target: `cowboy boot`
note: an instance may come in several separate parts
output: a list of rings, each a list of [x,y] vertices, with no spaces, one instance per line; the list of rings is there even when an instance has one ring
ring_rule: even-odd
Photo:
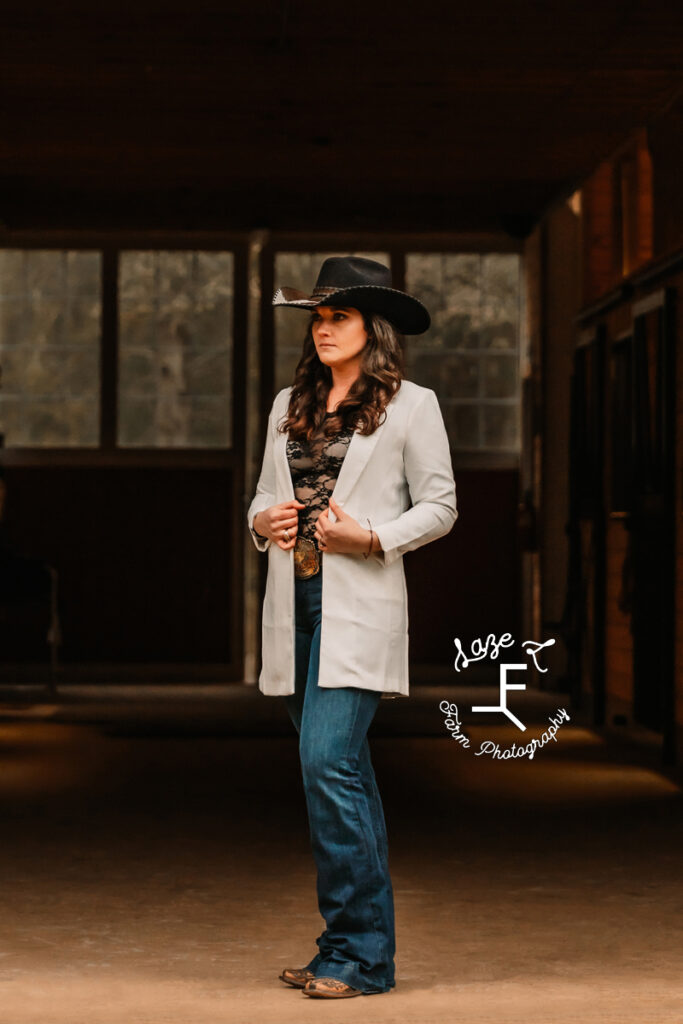
[[[309,980],[313,980],[315,976],[314,972],[306,969],[292,969],[286,968],[278,978],[293,987],[303,988]]]

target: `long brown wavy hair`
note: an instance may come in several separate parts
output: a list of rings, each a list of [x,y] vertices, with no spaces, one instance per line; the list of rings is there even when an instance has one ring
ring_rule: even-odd
[[[358,429],[362,435],[372,434],[379,426],[387,405],[400,388],[404,373],[404,361],[401,335],[389,321],[376,313],[361,313],[368,336],[367,342],[361,353],[360,374],[336,409],[336,415],[325,418],[328,396],[333,383],[331,369],[319,360],[312,334],[313,317],[309,322],[303,346],[302,356],[296,368],[286,419],[279,425],[279,432],[287,433],[291,440],[309,439],[323,427],[324,436],[329,437],[345,428]]]

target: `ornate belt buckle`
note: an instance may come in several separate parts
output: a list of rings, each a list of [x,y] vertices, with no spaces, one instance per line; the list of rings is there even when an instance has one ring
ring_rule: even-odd
[[[320,558],[319,553],[313,541],[303,537],[297,537],[294,550],[294,566],[295,576],[300,579],[308,578],[317,574],[320,568]]]

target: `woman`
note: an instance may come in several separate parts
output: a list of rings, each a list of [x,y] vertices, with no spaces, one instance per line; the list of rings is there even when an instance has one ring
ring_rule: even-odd
[[[458,516],[448,439],[435,392],[403,379],[400,334],[422,334],[430,325],[429,313],[417,299],[391,287],[390,269],[374,261],[358,257],[331,257],[324,262],[312,295],[286,287],[275,293],[273,304],[311,310],[311,317],[293,386],[280,391],[272,405],[261,474],[247,520],[255,545],[270,556],[263,614],[261,692],[283,696],[297,731],[321,914],[326,924],[315,955],[303,969],[286,969],[279,978],[312,997],[336,998],[385,992],[394,987],[394,911],[383,810],[370,757],[367,732],[381,698],[408,694],[408,619],[403,554],[448,533]]]

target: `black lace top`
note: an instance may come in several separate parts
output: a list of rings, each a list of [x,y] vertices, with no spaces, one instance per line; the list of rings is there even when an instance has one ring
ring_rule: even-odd
[[[295,496],[307,508],[299,510],[297,535],[311,539],[318,547],[314,532],[317,518],[327,507],[354,431],[353,428],[343,428],[341,432],[329,438],[325,438],[321,431],[309,441],[287,439],[287,455]],[[328,411],[326,418],[334,415]]]

